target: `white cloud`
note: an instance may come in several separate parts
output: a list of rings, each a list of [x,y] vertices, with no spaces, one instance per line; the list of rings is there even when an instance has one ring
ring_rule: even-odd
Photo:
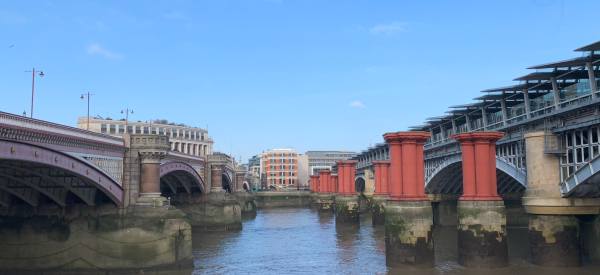
[[[358,100],[355,100],[349,103],[349,107],[358,109],[362,109],[366,108],[366,106],[362,101]]]
[[[88,54],[91,55],[98,55],[108,59],[118,59],[122,58],[122,55],[111,51],[96,43],[91,43],[93,44],[88,45],[87,49],[86,49]]]
[[[392,23],[378,24],[370,28],[369,31],[371,34],[378,35],[393,35],[401,32],[405,32],[406,30],[406,23],[400,22],[390,22]]]

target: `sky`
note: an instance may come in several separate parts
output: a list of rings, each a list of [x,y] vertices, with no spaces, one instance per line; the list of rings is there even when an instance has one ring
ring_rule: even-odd
[[[134,109],[131,120],[165,119],[207,129],[215,142],[214,149],[244,159],[268,149],[290,147],[302,152],[309,150],[362,150],[382,141],[382,134],[422,124],[428,117],[443,115],[450,105],[469,103],[485,89],[514,84],[513,79],[527,73],[528,66],[579,56],[573,49],[600,40],[599,1],[533,0],[505,1],[337,1],[297,0],[123,1],[21,1],[2,0],[0,8],[0,111],[21,114],[31,107],[31,67],[43,70],[46,76],[36,79],[35,118],[75,126],[78,117],[86,115],[86,103],[79,98],[83,92],[92,91],[90,114],[119,119],[124,108]]]

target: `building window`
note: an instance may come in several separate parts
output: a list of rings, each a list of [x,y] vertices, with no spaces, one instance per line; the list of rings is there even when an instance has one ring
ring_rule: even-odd
[[[116,133],[116,129],[115,125],[109,125],[109,132],[110,134],[114,134]]]
[[[106,124],[101,124],[101,133],[106,133],[107,132],[107,128]]]

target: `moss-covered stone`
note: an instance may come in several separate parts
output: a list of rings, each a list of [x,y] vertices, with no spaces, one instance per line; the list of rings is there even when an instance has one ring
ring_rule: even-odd
[[[508,249],[506,239],[506,217],[504,205],[502,201],[459,201],[457,206],[458,218],[458,246],[459,255],[458,260],[461,265],[472,267],[502,267],[508,265]]]
[[[336,222],[343,223],[359,223],[359,202],[357,196],[335,196],[335,204]]]
[[[579,221],[575,216],[567,215],[530,215],[528,228],[529,230],[530,250],[532,263],[539,265],[559,267],[569,267],[581,265],[581,253],[579,232],[580,230]]]
[[[35,216],[0,220],[0,268],[13,271],[18,270],[28,270],[32,272],[38,272],[59,267],[63,270],[75,270],[80,271],[101,269],[106,270],[141,269],[163,267],[190,267],[192,262],[191,245],[191,227],[180,211],[170,207],[142,209],[128,209],[94,214],[86,209],[79,209],[79,217],[72,214],[65,216]]]
[[[432,231],[433,224],[431,203],[427,201],[389,201],[386,206],[385,211],[385,231],[386,253],[386,264],[393,267],[397,266],[406,265],[433,266],[434,262]]]

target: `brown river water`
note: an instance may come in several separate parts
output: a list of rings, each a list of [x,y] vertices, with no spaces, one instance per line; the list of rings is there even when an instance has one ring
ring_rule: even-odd
[[[243,228],[240,232],[193,232],[194,274],[457,274],[512,275],[595,274],[600,275],[600,266],[588,265],[577,268],[549,268],[532,265],[527,260],[528,251],[527,228],[508,228],[510,267],[495,269],[478,269],[464,268],[457,264],[457,232],[455,227],[436,227],[434,231],[435,256],[436,260],[435,267],[425,269],[407,268],[390,269],[385,266],[385,246],[383,226],[372,226],[370,215],[362,215],[359,225],[336,225],[334,215],[330,213],[325,214],[306,208],[280,208],[260,210],[255,218],[244,221]]]

